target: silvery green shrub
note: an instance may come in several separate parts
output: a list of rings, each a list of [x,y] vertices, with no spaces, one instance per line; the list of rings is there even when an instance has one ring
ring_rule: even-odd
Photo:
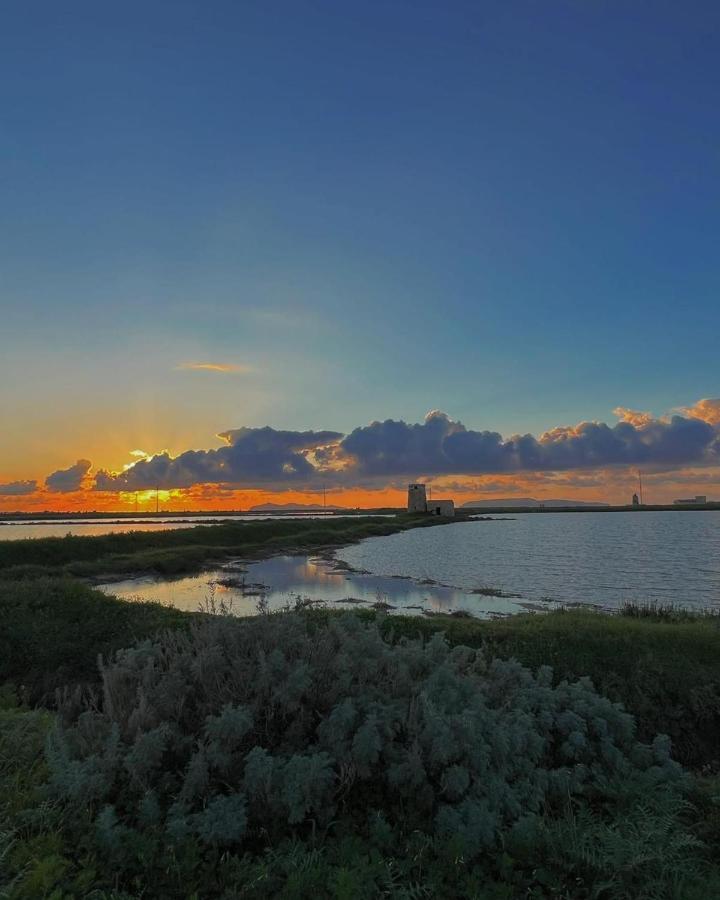
[[[466,859],[497,849],[509,833],[531,817],[552,815],[577,799],[587,803],[625,790],[638,796],[680,783],[682,776],[663,737],[646,746],[635,739],[633,717],[595,692],[588,679],[554,685],[549,668],[533,673],[512,661],[486,661],[481,651],[449,646],[439,634],[428,641],[386,642],[376,627],[350,616],[321,623],[300,614],[287,613],[239,623],[225,619],[205,622],[188,633],[171,633],[121,652],[102,666],[102,696],[68,698],[62,710],[63,724],[52,734],[47,748],[52,794],[94,820],[98,844],[109,852],[148,836],[168,847],[188,839],[203,847],[253,849],[293,835],[306,836],[338,826],[362,832],[379,812],[398,833],[421,832],[452,847]]]

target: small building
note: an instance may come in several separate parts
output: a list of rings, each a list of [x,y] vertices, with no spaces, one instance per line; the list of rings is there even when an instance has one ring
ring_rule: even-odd
[[[407,508],[409,513],[424,513],[432,515],[447,517],[454,517],[455,513],[454,501],[445,499],[438,500],[432,499],[428,502],[426,491],[426,485],[419,483],[412,483],[408,485],[408,504]]]
[[[633,507],[637,507],[640,505],[639,498],[637,493],[633,493],[632,498],[632,505]]]
[[[673,501],[674,505],[703,505],[707,504],[707,495],[697,495],[691,499],[678,499]]]
[[[427,502],[427,513],[431,515],[447,517],[454,517],[455,513],[454,505],[454,501],[450,499],[437,500],[433,499]]]

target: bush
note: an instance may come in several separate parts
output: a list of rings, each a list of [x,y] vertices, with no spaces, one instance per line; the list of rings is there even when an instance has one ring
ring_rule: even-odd
[[[675,758],[694,770],[707,766],[717,768],[720,763],[720,632],[718,617],[686,615],[670,619],[654,616],[610,615],[584,609],[539,614],[518,615],[496,620],[463,620],[446,617],[389,617],[384,626],[386,632],[408,636],[428,636],[441,628],[451,643],[482,648],[489,657],[514,658],[533,670],[550,664],[557,680],[589,675],[598,692],[623,705],[636,719],[640,740],[649,741],[659,732],[670,736]]]
[[[350,616],[323,623],[297,614],[282,614],[239,624],[214,620],[120,652],[102,667],[102,695],[68,697],[61,710],[62,721],[49,742],[50,795],[65,806],[70,838],[85,853],[106,858],[118,885],[129,891],[150,883],[156,896],[223,896],[369,897],[382,896],[514,897],[533,889],[533,896],[631,896],[648,872],[639,860],[621,860],[616,878],[603,893],[593,892],[592,879],[606,878],[618,842],[598,840],[598,859],[586,857],[583,834],[605,834],[617,819],[631,829],[638,816],[670,817],[673,829],[655,828],[654,853],[685,853],[689,882],[700,847],[680,822],[685,776],[669,756],[669,741],[657,737],[650,746],[636,741],[632,716],[597,694],[587,679],[554,685],[549,668],[534,675],[514,661],[487,661],[481,652],[462,646],[451,648],[439,634],[428,641],[385,642],[378,628]],[[656,896],[679,896],[669,875],[656,877]],[[569,840],[570,828],[580,829],[577,839]]]

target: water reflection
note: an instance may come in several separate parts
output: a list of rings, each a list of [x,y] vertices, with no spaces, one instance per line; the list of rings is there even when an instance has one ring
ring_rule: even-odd
[[[405,614],[466,612],[477,616],[504,615],[531,609],[551,609],[560,604],[587,604],[615,610],[625,602],[674,604],[690,607],[720,607],[720,512],[678,512],[516,514],[512,519],[466,522],[372,538],[337,551],[337,564],[351,567],[346,572],[321,557],[285,556],[256,562],[239,571],[239,560],[213,572],[172,582],[145,578],[105,585],[103,589],[123,597],[141,596],[194,611],[210,592],[231,602],[239,615],[254,614],[259,596],[265,597],[272,610],[304,597],[339,606],[386,604]],[[501,596],[484,596],[480,591],[499,591]]]
[[[260,599],[273,611],[301,599],[319,601],[338,608],[377,607],[409,615],[421,615],[425,613],[451,613],[461,611],[483,617],[508,614],[522,611],[523,607],[519,599],[479,596],[457,588],[434,584],[422,584],[409,579],[353,572],[336,568],[330,559],[304,556],[280,556],[244,565],[237,559],[218,569],[200,575],[171,580],[144,577],[99,585],[104,592],[128,599],[147,599],[194,611],[208,602],[230,606],[234,614],[244,616],[256,614]]]

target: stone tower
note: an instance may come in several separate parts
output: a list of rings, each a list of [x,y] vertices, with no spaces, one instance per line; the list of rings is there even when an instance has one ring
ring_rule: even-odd
[[[408,512],[412,513],[427,512],[427,507],[426,488],[424,484],[416,483],[408,484]]]

